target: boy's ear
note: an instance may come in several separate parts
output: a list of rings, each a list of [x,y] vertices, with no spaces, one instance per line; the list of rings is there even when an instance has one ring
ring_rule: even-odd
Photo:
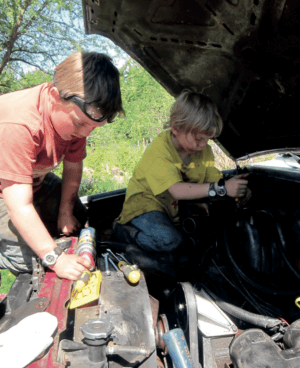
[[[178,129],[172,126],[171,129],[172,132],[176,137],[179,133]]]
[[[52,86],[50,90],[50,92],[51,96],[55,98],[56,99],[60,98],[59,91],[57,88],[58,87]]]

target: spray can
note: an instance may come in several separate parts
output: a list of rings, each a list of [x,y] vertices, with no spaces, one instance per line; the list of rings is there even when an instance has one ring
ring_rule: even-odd
[[[76,254],[81,256],[85,258],[91,262],[92,266],[89,271],[91,271],[95,270],[96,248],[96,232],[94,228],[90,227],[81,230],[79,237],[78,245],[76,250]]]

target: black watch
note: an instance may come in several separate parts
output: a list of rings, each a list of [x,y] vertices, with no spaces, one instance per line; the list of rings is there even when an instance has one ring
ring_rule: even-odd
[[[228,193],[227,192],[225,185],[225,181],[222,177],[218,182],[217,186],[216,191],[219,197],[220,196],[224,196]]]
[[[209,186],[208,195],[211,197],[215,197],[217,194],[214,184],[216,183],[210,183]]]

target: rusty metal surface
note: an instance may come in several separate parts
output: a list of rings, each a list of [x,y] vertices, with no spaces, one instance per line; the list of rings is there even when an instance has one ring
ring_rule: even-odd
[[[45,270],[41,263],[41,260],[37,257],[32,257],[33,268],[32,277],[32,288],[33,286],[32,292],[31,299],[39,298],[38,297],[45,275]]]
[[[39,297],[46,297],[50,299],[50,304],[46,311],[58,318],[58,329],[54,338],[54,342],[52,346],[45,356],[36,362],[32,363],[27,367],[31,368],[61,368],[65,367],[65,364],[58,363],[57,359],[59,343],[59,336],[66,328],[67,317],[68,315],[67,303],[70,297],[72,281],[64,279],[59,279],[54,272],[50,272],[48,271],[45,276],[44,282],[39,293]],[[68,249],[68,254],[75,254],[75,247],[77,243],[77,238],[72,238],[72,246]]]
[[[214,353],[214,355],[217,365],[218,368],[223,368],[225,364],[231,364],[231,361],[229,353],[229,346],[234,337],[235,336],[231,336],[229,337],[224,337],[213,339],[211,341],[212,346]]]
[[[142,347],[152,349],[156,349],[152,314],[146,282],[143,273],[138,284],[134,285],[130,285],[125,279],[123,273],[118,276],[114,270],[111,270],[111,276],[104,275],[104,263],[102,257],[100,263],[100,268],[102,272],[102,280],[99,303],[99,319],[104,314],[111,321],[114,326],[113,338],[114,344],[123,346]],[[156,367],[156,354],[154,353],[139,366],[145,368]],[[120,363],[117,356],[110,359],[110,368],[120,367]],[[124,355],[123,359],[130,361],[132,357]]]
[[[159,301],[150,295],[149,296],[150,304],[152,313],[153,323],[153,329],[155,329],[156,325],[157,325],[159,309]]]
[[[95,306],[91,307],[87,307],[77,308],[75,311],[75,320],[74,325],[75,323],[74,330],[74,337],[73,339],[75,342],[82,343],[82,340],[84,337],[80,329],[82,325],[90,319],[95,319],[99,318],[99,306]]]

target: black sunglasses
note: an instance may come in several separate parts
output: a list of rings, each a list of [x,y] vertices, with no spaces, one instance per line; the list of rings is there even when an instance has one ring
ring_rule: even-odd
[[[75,103],[88,118],[96,122],[102,122],[107,119],[107,123],[111,123],[114,121],[112,121],[115,116],[115,114],[112,115],[114,116],[107,115],[101,116],[103,117],[97,118],[93,117],[92,115],[87,112],[86,107],[88,104],[82,99],[76,96],[73,96],[69,98],[68,99]]]

